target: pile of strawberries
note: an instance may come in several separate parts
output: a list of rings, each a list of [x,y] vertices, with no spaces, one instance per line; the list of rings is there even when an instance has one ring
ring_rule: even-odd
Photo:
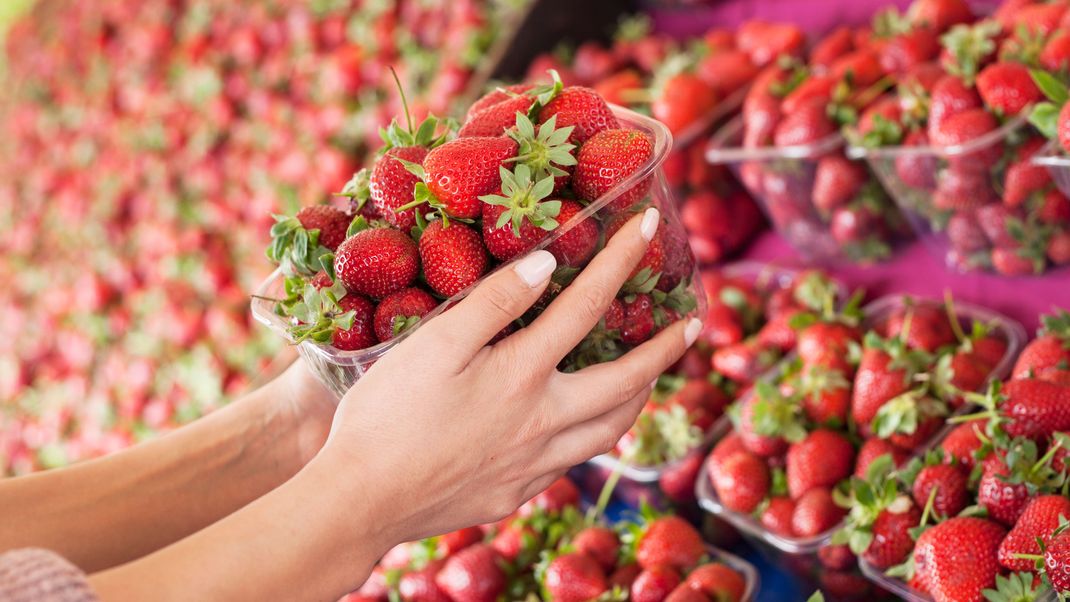
[[[1004,2],[991,18],[976,20],[964,3],[943,13],[937,26],[912,35],[923,40],[892,73],[897,88],[876,101],[863,115],[854,134],[860,146],[886,148],[869,153],[887,186],[922,232],[934,238],[950,266],[960,270],[984,269],[1007,275],[1040,274],[1052,266],[1070,264],[1070,199],[1054,185],[1047,169],[1032,162],[1045,141],[1025,122],[1031,106],[1043,100],[1042,88],[1066,102],[1066,86],[1059,78],[1064,77],[1070,56],[1070,37],[1066,36],[1067,4],[1010,1]],[[1048,119],[1033,119],[1054,137],[1057,107],[1048,106]],[[897,14],[885,13],[876,22],[899,27]]]
[[[851,508],[846,527],[832,542],[847,544],[867,563],[869,569],[909,583],[910,589],[930,595],[935,601],[1037,600],[1052,588],[1060,594],[1070,593],[1070,534],[1065,534],[1070,513],[1070,500],[1067,496],[1067,463],[1070,423],[1070,313],[1062,311],[1046,317],[1037,338],[1025,347],[1014,366],[1010,381],[994,384],[986,394],[967,394],[968,401],[979,403],[983,411],[953,419],[959,424],[946,434],[935,449],[896,470],[889,455],[872,463],[866,473],[852,480],[848,500]]]
[[[27,472],[100,455],[192,419],[246,389],[282,347],[279,340],[250,324],[247,293],[267,274],[260,256],[272,212],[293,210],[343,186],[378,132],[401,107],[387,66],[394,66],[409,89],[421,91],[411,102],[413,113],[446,112],[466,87],[505,15],[499,3],[482,0],[447,2],[344,0],[313,3],[137,0],[75,6],[53,0],[40,0],[7,35],[5,89],[0,118],[1,255],[0,334],[10,343],[0,355],[0,399],[8,401],[0,412],[0,475]]]
[[[938,432],[952,412],[965,403],[964,392],[979,391],[1010,351],[1006,333],[996,324],[985,324],[937,304],[908,298],[887,298],[867,307],[875,310],[865,317],[857,306],[858,294],[840,310],[797,314],[791,320],[794,354],[778,366],[774,377],[759,380],[732,410],[734,430],[717,443],[706,462],[706,472],[718,501],[736,520],[786,543],[785,551],[797,545],[817,549],[817,562],[802,568],[820,573],[819,582],[826,593],[845,595],[867,590],[865,581],[851,574],[856,558],[846,546],[809,545],[822,540],[847,514],[840,495],[852,475],[865,475],[875,460],[885,455],[890,465],[902,464]]]
[[[516,327],[535,318],[627,221],[650,206],[662,205],[662,225],[602,322],[563,363],[568,370],[615,358],[697,307],[691,287],[694,265],[683,231],[670,219],[673,208],[653,185],[654,175],[620,187],[633,174],[655,163],[655,135],[621,122],[596,90],[564,84],[555,76],[553,83],[494,89],[474,103],[454,136],[454,123],[430,117],[417,127],[392,124],[381,133],[385,144],[371,168],[357,172],[342,193],[351,199],[346,209],[327,204],[305,207],[293,217],[277,216],[268,256],[283,267],[286,297],[276,303],[277,312],[291,319],[290,335],[297,341],[313,341],[351,352],[387,342],[409,329],[446,299],[464,292],[490,270],[542,245],[557,258],[558,268],[544,296]],[[596,215],[576,217],[594,202]]]
[[[592,600],[615,600],[689,602],[739,602],[750,599],[752,587],[743,561],[705,546],[699,533],[687,522],[673,515],[658,516],[646,510],[639,521],[608,528],[594,514],[581,515],[579,491],[571,481],[560,479],[509,517],[495,524],[472,527],[418,542],[403,544],[387,552],[362,588],[346,597],[344,602],[385,602],[392,599],[407,602],[493,602],[498,599],[585,602]]]
[[[738,108],[742,94],[758,69],[751,56],[760,57],[769,52],[763,30],[751,25],[736,32],[714,28],[700,38],[680,41],[650,32],[649,18],[637,16],[622,21],[611,47],[588,41],[573,49],[566,47],[536,58],[529,67],[528,81],[541,81],[548,69],[556,69],[567,84],[591,86],[609,102],[647,113],[665,124],[674,135],[674,149],[664,164],[665,175],[682,203],[681,214],[693,250],[700,263],[713,263],[739,252],[763,227],[763,217],[752,200],[721,167],[712,165],[705,160],[706,133]]]

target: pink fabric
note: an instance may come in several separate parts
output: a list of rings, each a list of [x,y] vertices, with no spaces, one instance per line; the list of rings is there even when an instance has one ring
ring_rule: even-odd
[[[98,598],[91,589],[84,573],[60,556],[43,549],[27,548],[0,554],[0,602],[97,602]]]

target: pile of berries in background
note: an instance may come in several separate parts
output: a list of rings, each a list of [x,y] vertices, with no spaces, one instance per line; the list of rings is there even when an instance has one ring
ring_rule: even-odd
[[[272,214],[320,201],[343,186],[379,141],[378,130],[402,110],[388,67],[394,67],[410,94],[412,113],[449,113],[508,17],[524,3],[465,0],[450,3],[351,1],[307,3],[138,0],[96,5],[41,0],[8,32],[6,89],[0,106],[1,253],[0,332],[9,344],[0,357],[0,476],[55,466],[125,447],[135,440],[193,419],[246,388],[284,347],[273,335],[251,325],[247,295],[269,268],[262,258]]]

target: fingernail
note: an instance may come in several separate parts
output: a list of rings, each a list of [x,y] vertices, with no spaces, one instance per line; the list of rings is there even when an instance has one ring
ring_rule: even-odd
[[[657,208],[649,207],[644,214],[640,226],[640,232],[642,237],[648,242],[652,240],[657,231],[660,220],[660,214]]]
[[[545,282],[551,275],[555,269],[557,264],[555,257],[549,252],[545,250],[541,250],[532,253],[517,263],[514,268],[515,272],[529,287],[533,288]]]
[[[696,318],[692,318],[687,325],[684,332],[685,344],[688,348],[695,342],[702,328],[702,322]]]

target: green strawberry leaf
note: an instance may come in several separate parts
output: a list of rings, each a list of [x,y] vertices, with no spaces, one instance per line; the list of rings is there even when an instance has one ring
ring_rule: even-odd
[[[1060,107],[1070,100],[1070,90],[1067,85],[1061,81],[1051,73],[1047,71],[1038,69],[1031,69],[1030,74],[1037,86],[1046,97],[1053,102],[1056,106]]]

